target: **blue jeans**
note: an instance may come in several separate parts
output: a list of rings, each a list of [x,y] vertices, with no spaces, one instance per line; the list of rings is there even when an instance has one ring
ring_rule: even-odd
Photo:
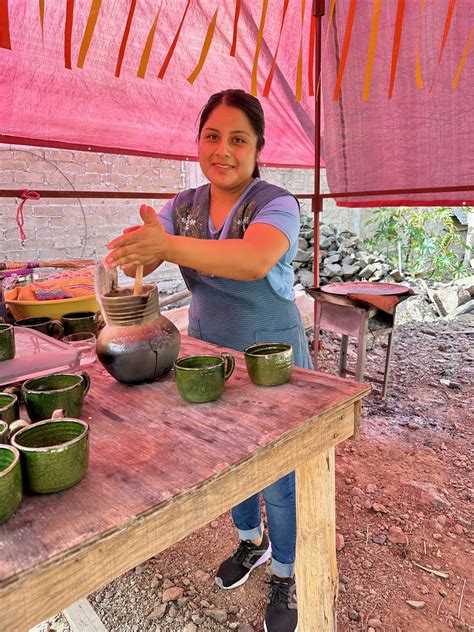
[[[272,572],[283,577],[293,576],[294,572],[296,545],[296,512],[295,489],[295,476],[293,471],[264,489],[262,493],[265,501],[270,540],[272,545]],[[232,509],[232,516],[241,540],[257,540],[263,534],[263,526],[259,494],[255,494]]]

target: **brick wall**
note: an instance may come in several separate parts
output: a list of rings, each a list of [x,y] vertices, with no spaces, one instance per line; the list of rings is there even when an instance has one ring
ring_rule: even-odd
[[[130,191],[178,191],[189,186],[195,186],[204,181],[196,163],[138,157],[30,147],[0,145],[0,189],[32,189]],[[24,206],[26,245],[22,247],[18,228],[15,219],[18,201],[11,198],[0,198],[0,261],[32,260],[50,260],[68,258],[102,258],[106,252],[105,244],[112,238],[122,232],[123,228],[138,222],[138,210],[142,200],[66,199],[45,198],[39,201],[27,201]],[[262,177],[295,193],[311,193],[313,189],[313,172],[309,170],[262,168]],[[329,205],[322,218],[348,228],[354,228],[358,213],[337,208]],[[165,200],[148,200],[147,203],[158,209],[164,204]],[[303,208],[310,214],[310,200],[303,202]]]
[[[39,201],[27,201],[24,206],[25,229],[27,240],[23,249],[15,218],[18,201],[11,198],[0,198],[0,260],[41,260],[69,258],[101,258],[106,252],[105,244],[113,237],[121,233],[124,227],[137,223],[141,200],[67,199],[45,198]],[[14,147],[10,149],[0,146],[0,189],[32,189],[128,191],[177,191],[185,186],[184,168],[182,162],[148,158],[26,147]],[[158,208],[164,204],[164,200],[151,200],[146,202]]]

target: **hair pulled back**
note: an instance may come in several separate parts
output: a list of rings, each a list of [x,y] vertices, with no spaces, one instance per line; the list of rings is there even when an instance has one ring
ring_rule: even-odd
[[[257,152],[261,151],[265,144],[264,132],[265,130],[265,122],[263,109],[258,99],[252,95],[240,89],[227,89],[212,95],[202,110],[200,116],[198,132],[198,139],[200,138],[201,132],[206,122],[215,108],[221,104],[240,109],[247,117],[257,137],[257,142],[256,146]],[[256,162],[252,177],[260,177],[258,165]]]

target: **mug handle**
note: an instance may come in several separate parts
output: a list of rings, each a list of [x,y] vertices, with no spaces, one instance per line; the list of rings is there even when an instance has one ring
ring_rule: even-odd
[[[8,439],[9,441],[13,436],[13,435],[21,429],[26,427],[30,425],[30,421],[28,421],[23,419],[19,419],[12,422],[8,425],[9,430]]]
[[[224,362],[224,379],[227,381],[233,373],[235,366],[235,360],[234,356],[228,353],[224,352],[220,354],[220,355]]]
[[[64,328],[62,323],[58,320],[52,320],[48,327],[48,334],[57,339],[61,338],[64,332]]]
[[[16,395],[19,405],[22,401],[22,391],[20,385],[15,385],[17,386],[10,386],[2,390],[4,391],[1,392],[8,394]]]
[[[105,321],[100,310],[95,313],[94,318],[94,324],[98,334],[105,326]]]
[[[79,375],[83,378],[84,384],[84,394],[85,396],[88,392],[90,388],[91,381],[90,377],[88,373],[84,371],[81,371]]]

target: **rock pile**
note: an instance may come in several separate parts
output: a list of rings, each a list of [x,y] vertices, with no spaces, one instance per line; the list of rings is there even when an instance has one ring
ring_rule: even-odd
[[[392,282],[402,280],[403,276],[398,271],[393,269],[393,265],[383,254],[376,252],[368,252],[363,245],[363,240],[354,233],[347,230],[339,233],[334,225],[320,223],[320,285],[324,285],[330,282],[354,281],[358,280],[375,281],[386,280]],[[307,287],[314,286],[314,222],[312,218],[303,217],[297,253],[293,264],[296,281]]]

